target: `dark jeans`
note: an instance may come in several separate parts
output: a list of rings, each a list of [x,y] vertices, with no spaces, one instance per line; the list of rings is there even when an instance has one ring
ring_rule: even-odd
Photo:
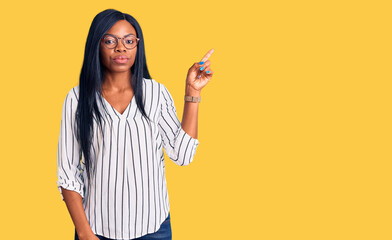
[[[165,220],[161,225],[157,232],[151,233],[138,238],[135,238],[135,240],[154,240],[158,239],[163,240],[172,240],[172,235],[170,219],[170,212]],[[101,240],[116,240],[114,239],[110,239],[96,234],[97,237]],[[79,240],[76,230],[75,228],[75,240]]]

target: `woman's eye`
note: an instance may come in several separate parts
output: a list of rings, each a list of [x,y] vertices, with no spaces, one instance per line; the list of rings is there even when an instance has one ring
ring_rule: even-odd
[[[132,44],[133,42],[133,40],[127,40],[127,44]]]

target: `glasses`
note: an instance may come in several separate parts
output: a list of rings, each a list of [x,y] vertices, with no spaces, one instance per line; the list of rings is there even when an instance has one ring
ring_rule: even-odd
[[[127,49],[132,49],[136,47],[140,39],[135,37],[135,36],[130,34],[123,37],[123,38],[119,38],[116,36],[109,34],[105,34],[103,38],[104,46],[110,49],[117,47],[119,40],[122,39],[122,41],[124,45]]]

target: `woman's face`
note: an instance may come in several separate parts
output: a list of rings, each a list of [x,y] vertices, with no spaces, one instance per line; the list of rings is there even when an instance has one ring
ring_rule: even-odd
[[[132,49],[127,49],[124,45],[122,39],[119,40],[117,45],[114,49],[110,49],[105,46],[104,39],[101,39],[100,45],[101,61],[105,67],[107,71],[112,72],[119,72],[130,71],[130,69],[134,64],[137,51],[137,46]],[[124,20],[119,20],[108,30],[106,34],[111,34],[119,38],[123,38],[123,37],[127,35],[132,34],[137,38],[136,32],[134,28],[128,21]],[[121,59],[123,60],[115,59],[119,56],[125,56],[128,60]]]

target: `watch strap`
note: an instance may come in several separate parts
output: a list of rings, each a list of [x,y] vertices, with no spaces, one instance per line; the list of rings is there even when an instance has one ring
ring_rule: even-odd
[[[201,102],[201,96],[197,97],[191,96],[186,96],[186,94],[184,99],[185,101],[194,102]]]

